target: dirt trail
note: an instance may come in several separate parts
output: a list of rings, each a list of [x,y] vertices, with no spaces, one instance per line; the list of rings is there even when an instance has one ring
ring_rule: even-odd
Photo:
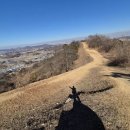
[[[53,86],[49,91],[51,91],[48,93],[53,93],[54,89],[55,91],[59,91],[59,89],[60,88],[56,89],[57,87],[57,86],[54,86],[55,84],[60,83],[58,87],[61,86],[63,89],[63,86],[67,88],[65,89],[69,88],[65,86],[75,85],[76,84],[82,80],[91,69],[96,67],[99,66],[103,65],[103,63],[107,60],[103,58],[97,51],[88,49],[86,44],[84,42],[83,47],[83,49],[87,52],[85,53],[89,53],[93,59],[94,60],[90,63],[78,68],[68,72],[61,74],[57,76],[52,77],[48,79],[31,84],[23,88],[22,88],[5,93],[1,94],[0,97],[0,102],[2,102],[6,100],[11,100],[9,99],[14,98],[21,94],[22,94],[27,91],[32,91],[37,89],[38,92],[38,89],[43,89],[43,92],[45,88],[46,89],[50,88],[49,86],[53,84],[53,85]],[[61,80],[62,81],[62,85],[61,85],[60,84],[61,84]],[[33,97],[35,96],[35,92],[33,96]],[[45,95],[46,97],[46,94]]]
[[[95,50],[93,50],[89,49],[85,43],[81,43],[84,45],[82,46],[86,53],[87,54],[89,54],[93,59],[93,61],[83,66],[68,72],[61,74],[57,76],[52,77],[48,79],[30,84],[23,88],[18,88],[20,89],[15,90],[5,93],[1,94],[0,97],[0,103],[2,103],[4,101],[14,99],[15,101],[15,98],[21,97],[20,95],[24,94],[25,98],[27,97],[25,96],[30,96],[27,98],[33,98],[35,101],[35,95],[37,98],[37,92],[42,98],[43,100],[44,96],[46,100],[47,99],[52,95],[54,96],[55,93],[59,93],[61,90],[66,89],[68,92],[69,90],[68,86],[75,85],[79,83],[89,72],[92,68],[100,67],[102,66],[103,71],[104,69],[103,73],[107,75],[112,74],[110,73],[114,71],[114,68],[110,68],[103,65],[108,61],[100,54],[100,53]],[[129,94],[130,94],[130,83],[125,80],[126,79],[118,78],[111,78],[116,81],[116,82],[120,88],[122,90]],[[40,94],[42,90],[42,92],[44,93]],[[29,95],[28,93],[29,91]],[[48,93],[50,94],[47,94]],[[26,103],[26,100],[25,101]]]

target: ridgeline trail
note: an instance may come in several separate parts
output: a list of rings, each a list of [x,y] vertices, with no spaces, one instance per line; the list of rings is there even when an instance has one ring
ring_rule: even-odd
[[[88,73],[90,73],[91,69],[100,67],[102,69],[101,73],[105,76],[106,75],[111,75],[112,72],[117,72],[118,70],[117,68],[107,67],[106,64],[109,61],[103,57],[99,52],[93,49],[88,49],[87,44],[83,42],[81,48],[83,50],[86,52],[86,56],[90,55],[93,59],[91,62],[84,65],[80,67],[65,73],[43,80],[33,83],[30,84],[24,87],[13,90],[12,91],[0,94],[0,115],[2,119],[8,122],[11,122],[8,120],[15,116],[20,115],[25,115],[25,117],[29,110],[30,111],[35,111],[37,108],[42,107],[42,109],[46,109],[49,107],[54,106],[58,102],[64,101],[70,91],[69,86],[73,86],[74,85],[76,86],[82,82],[85,78]],[[129,121],[130,117],[130,82],[128,81],[124,78],[116,78],[111,76],[110,79],[114,80],[117,86],[117,88],[120,92],[120,94],[124,95],[125,98],[121,100],[126,105],[122,106],[125,108],[127,116]],[[79,58],[85,57],[82,51],[80,56],[79,54]]]

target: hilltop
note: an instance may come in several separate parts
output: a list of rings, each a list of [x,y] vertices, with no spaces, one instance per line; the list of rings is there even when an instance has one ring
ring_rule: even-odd
[[[97,51],[89,48],[85,42],[81,43],[79,51],[79,58],[75,61],[75,65],[77,64],[78,68],[75,69],[56,76],[51,77],[47,79],[32,83],[22,88],[17,89],[0,95],[0,108],[1,106],[0,114],[2,118],[0,123],[1,129],[5,130],[9,128],[18,129],[42,129],[46,128],[51,130],[60,129],[61,125],[61,122],[67,123],[71,122],[72,124],[80,120],[79,118],[86,119],[85,123],[87,123],[86,127],[87,127],[91,130],[100,128],[101,130],[120,129],[129,129],[129,125],[130,113],[129,108],[130,106],[129,101],[130,101],[129,97],[130,91],[129,87],[130,83],[128,80],[129,78],[129,74],[126,78],[122,77],[117,78],[111,74],[121,73],[125,73],[120,69],[106,66],[109,60],[105,58]],[[69,86],[75,86],[77,90],[83,92],[79,96],[82,104],[73,104],[73,100],[68,98],[71,93]],[[83,112],[80,117],[76,116],[77,107],[81,109],[78,110]],[[69,124],[61,127],[69,129],[73,129],[73,125]],[[80,125],[74,129],[78,130],[82,127]],[[88,57],[91,57],[91,61],[87,62]],[[83,117],[84,114],[87,114],[88,118]],[[73,109],[76,113],[72,113]],[[75,118],[71,117],[75,116]]]

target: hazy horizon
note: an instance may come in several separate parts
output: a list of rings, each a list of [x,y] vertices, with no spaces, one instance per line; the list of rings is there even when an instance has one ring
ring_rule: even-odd
[[[46,44],[50,44],[51,45],[56,44],[57,41],[59,44],[60,40],[61,42],[69,40],[69,41],[80,40],[81,40],[88,37],[90,35],[102,35],[107,36],[112,38],[116,37],[114,38],[119,37],[126,36],[130,36],[130,30],[125,30],[127,31],[115,32],[108,33],[102,34],[97,33],[93,34],[90,34],[86,36],[73,37],[69,38],[60,39],[52,40],[48,41],[50,40],[46,41],[39,41],[31,43],[26,43],[14,45],[6,46],[2,46],[1,45],[0,50],[15,48],[20,48],[28,46],[36,46]]]

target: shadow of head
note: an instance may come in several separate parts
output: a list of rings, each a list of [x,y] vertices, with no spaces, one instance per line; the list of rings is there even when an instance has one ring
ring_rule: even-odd
[[[111,76],[115,78],[119,78],[130,79],[130,74],[122,73],[116,72],[112,72],[111,75],[104,75],[107,76]]]
[[[59,123],[55,130],[105,130],[104,126],[101,120],[94,111],[93,111],[88,107],[86,105],[82,104],[82,102],[78,100],[74,100],[73,104],[73,108],[69,111],[62,111],[61,115],[60,116]]]
[[[32,129],[33,130],[45,130],[45,128],[43,126],[42,128]]]
[[[126,78],[130,78],[130,74],[121,73],[113,72],[112,74],[112,78],[113,77],[119,78],[117,77]]]

